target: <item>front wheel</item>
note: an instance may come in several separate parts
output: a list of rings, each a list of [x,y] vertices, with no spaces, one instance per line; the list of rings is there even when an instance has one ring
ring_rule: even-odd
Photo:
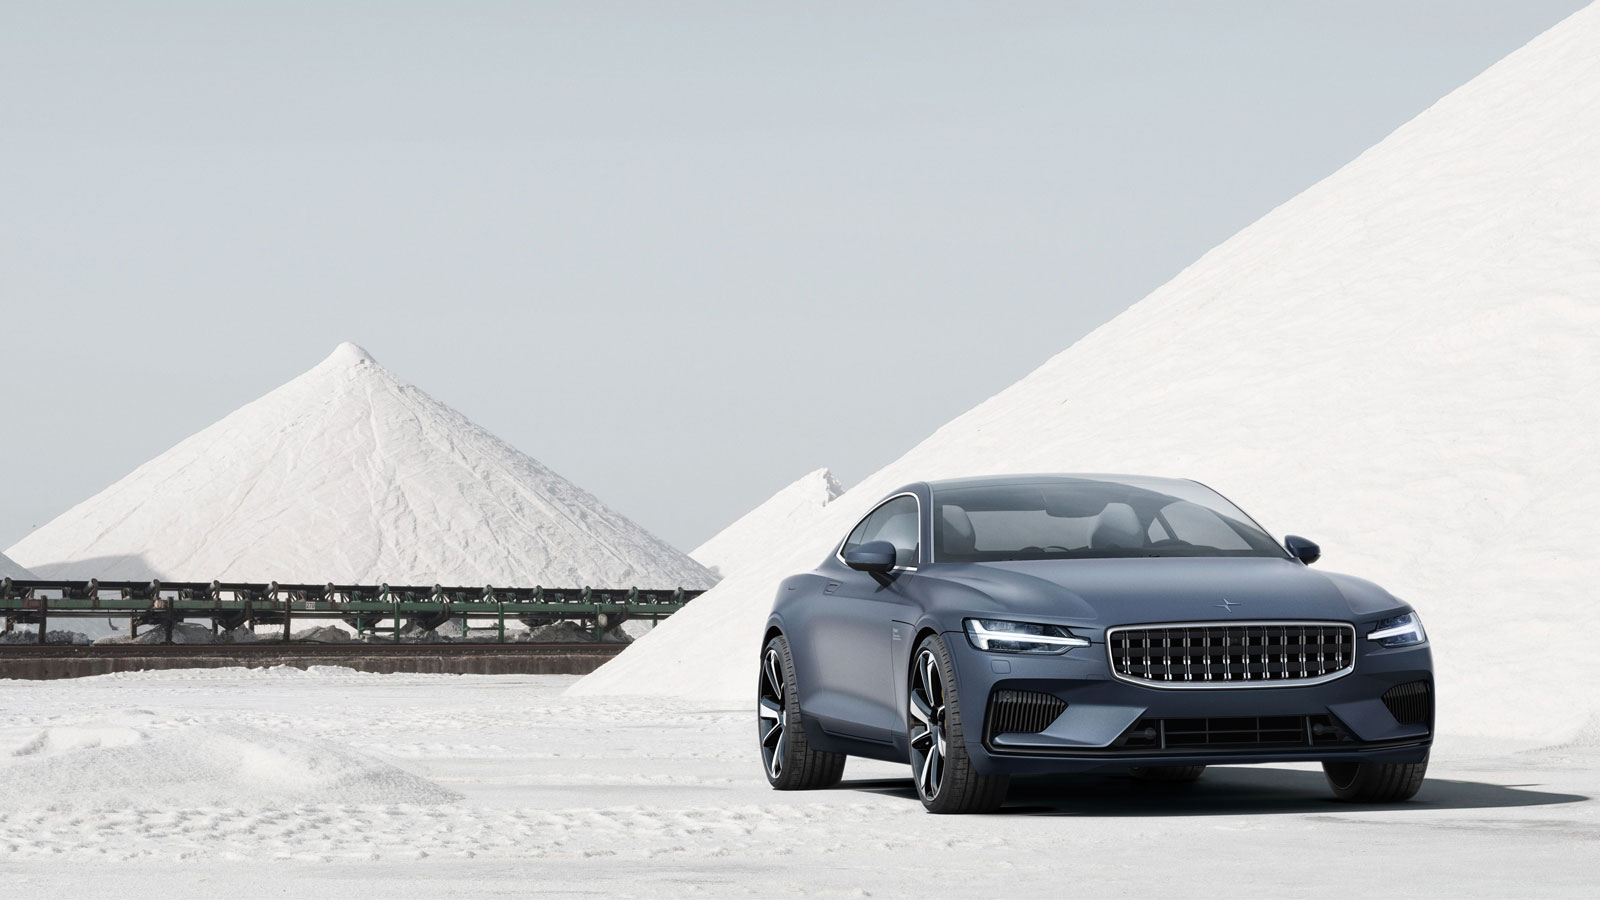
[[[973,813],[992,812],[1003,803],[1010,779],[1004,775],[983,775],[976,772],[966,750],[960,699],[951,674],[952,668],[947,649],[938,635],[931,635],[920,644],[914,657],[910,683],[908,716],[911,765],[918,794],[927,810],[934,813]]]
[[[771,787],[781,790],[806,790],[833,786],[841,780],[847,755],[814,749],[809,746],[803,725],[795,683],[794,667],[786,639],[781,634],[774,637],[763,649],[759,676],[757,720],[759,745],[764,769]]]
[[[1347,802],[1372,803],[1388,803],[1408,800],[1416,794],[1422,785],[1429,762],[1425,759],[1419,763],[1397,764],[1349,763],[1324,763],[1323,768],[1331,789],[1338,799]]]

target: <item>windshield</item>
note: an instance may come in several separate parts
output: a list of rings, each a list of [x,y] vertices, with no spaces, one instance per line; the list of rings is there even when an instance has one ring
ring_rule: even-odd
[[[1159,480],[1111,480],[1077,477],[971,486],[932,487],[935,562],[983,562],[1013,560],[1154,557],[1286,557],[1286,552],[1244,513],[1216,492],[1194,482]]]

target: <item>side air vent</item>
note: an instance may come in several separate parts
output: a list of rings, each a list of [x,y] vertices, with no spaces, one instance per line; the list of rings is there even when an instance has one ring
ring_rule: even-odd
[[[1432,710],[1431,687],[1427,681],[1416,681],[1395,686],[1382,695],[1382,700],[1396,720],[1401,724],[1426,724],[1431,717]]]
[[[1044,731],[1068,706],[1067,702],[1055,696],[1040,692],[1005,689],[998,689],[991,693],[986,719],[986,738],[992,738],[996,735],[1009,733],[1034,734]]]

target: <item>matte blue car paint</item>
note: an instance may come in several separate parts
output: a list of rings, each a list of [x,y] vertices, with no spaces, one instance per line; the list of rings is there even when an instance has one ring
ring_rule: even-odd
[[[919,499],[923,540],[917,565],[884,577],[851,570],[833,553],[813,571],[792,576],[781,583],[768,628],[788,635],[807,737],[819,749],[893,761],[907,761],[907,684],[912,652],[925,634],[939,633],[948,647],[965,719],[966,747],[979,773],[1038,774],[1136,766],[1315,760],[1416,762],[1426,758],[1432,737],[1428,725],[1400,725],[1378,698],[1392,685],[1433,678],[1429,647],[1383,649],[1363,639],[1376,622],[1411,609],[1378,586],[1362,579],[1313,570],[1293,558],[1231,557],[1044,560],[982,563],[938,563],[930,560],[932,498],[928,483],[917,483],[890,494],[912,493]],[[1175,690],[1132,684],[1113,677],[1105,643],[1107,628],[1145,623],[1246,621],[1260,618],[1352,622],[1357,628],[1357,660],[1351,674],[1320,685],[1218,690]],[[1244,751],[1138,756],[1104,749],[1139,717],[1175,718],[1325,714],[1334,714],[1364,744],[1352,750],[1320,746],[1283,752]],[[968,617],[1004,618],[1063,625],[1094,643],[1059,656],[1031,656],[980,651],[969,644],[961,622]],[[997,739],[993,750],[983,745],[981,720],[990,690],[1002,686],[1050,692],[1068,701],[1068,710],[1042,734]]]

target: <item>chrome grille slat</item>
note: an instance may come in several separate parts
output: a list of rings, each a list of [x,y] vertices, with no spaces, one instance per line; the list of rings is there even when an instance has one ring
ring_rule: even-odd
[[[1355,661],[1355,630],[1352,624],[1338,622],[1269,620],[1265,621],[1166,623],[1115,627],[1107,630],[1106,647],[1114,675],[1121,680],[1152,687],[1201,689],[1292,686],[1324,682],[1350,673]]]

